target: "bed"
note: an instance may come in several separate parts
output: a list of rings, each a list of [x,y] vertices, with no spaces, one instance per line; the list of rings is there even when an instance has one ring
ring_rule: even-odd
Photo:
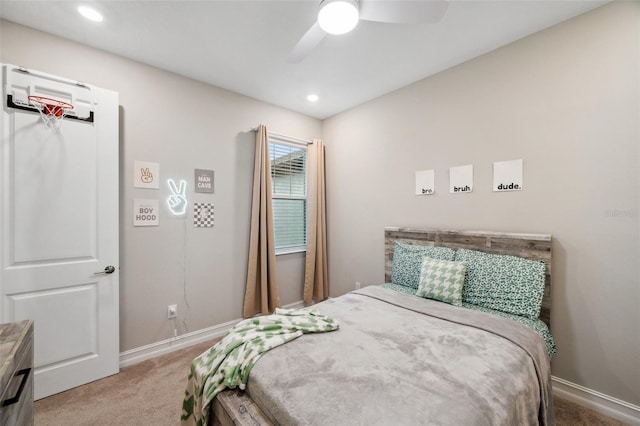
[[[311,309],[338,320],[341,329],[329,333],[307,334],[265,353],[251,370],[245,391],[229,390],[219,393],[210,407],[209,424],[216,425],[374,425],[402,424],[473,425],[554,424],[549,359],[556,350],[550,333],[551,235],[398,228],[385,228],[385,284],[369,286],[315,305]],[[412,250],[452,250],[462,258],[468,255],[465,265],[469,269],[474,257],[486,255],[517,262],[522,259],[533,266],[542,265],[542,287],[535,317],[525,311],[524,316],[476,305],[459,306],[430,298],[415,296],[418,291],[393,282],[400,282],[400,247]],[[432,260],[424,259],[420,280],[424,281],[425,266]],[[464,277],[472,276],[470,268]],[[470,293],[467,299],[476,301]]]

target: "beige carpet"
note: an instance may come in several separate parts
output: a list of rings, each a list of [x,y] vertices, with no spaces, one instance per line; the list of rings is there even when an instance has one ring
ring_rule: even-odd
[[[93,426],[114,425],[129,425],[133,426],[152,425],[156,426],[180,424],[181,406],[191,360],[212,346],[212,341],[187,348],[124,368],[119,374],[36,401],[34,422],[36,426],[55,425],[64,426],[89,425]]]
[[[40,400],[35,403],[35,426],[53,425],[62,426],[89,425],[93,426],[110,425],[146,425],[161,426],[178,425],[187,374],[191,360],[210,347],[213,342],[207,342],[122,369],[119,374]],[[589,426],[594,425],[621,426],[623,423],[559,398],[554,399],[557,426]]]

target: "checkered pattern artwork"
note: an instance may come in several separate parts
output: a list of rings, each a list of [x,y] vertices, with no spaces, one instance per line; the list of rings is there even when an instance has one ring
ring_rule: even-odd
[[[213,227],[214,223],[214,208],[213,204],[209,203],[194,203],[194,227]]]

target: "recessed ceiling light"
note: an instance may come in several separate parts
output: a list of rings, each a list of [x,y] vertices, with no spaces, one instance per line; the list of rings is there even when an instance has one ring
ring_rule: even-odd
[[[319,100],[319,96],[315,94],[311,94],[307,96],[307,100],[310,102],[315,102]]]
[[[104,18],[102,14],[95,9],[92,8],[87,6],[79,6],[77,9],[80,14],[86,18],[92,21],[97,22],[102,22]]]

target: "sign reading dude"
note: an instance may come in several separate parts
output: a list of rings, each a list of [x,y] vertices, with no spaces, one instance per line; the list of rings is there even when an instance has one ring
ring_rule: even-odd
[[[493,192],[516,191],[523,191],[523,162],[522,158],[517,160],[504,161],[498,162],[494,162],[493,185]]]

